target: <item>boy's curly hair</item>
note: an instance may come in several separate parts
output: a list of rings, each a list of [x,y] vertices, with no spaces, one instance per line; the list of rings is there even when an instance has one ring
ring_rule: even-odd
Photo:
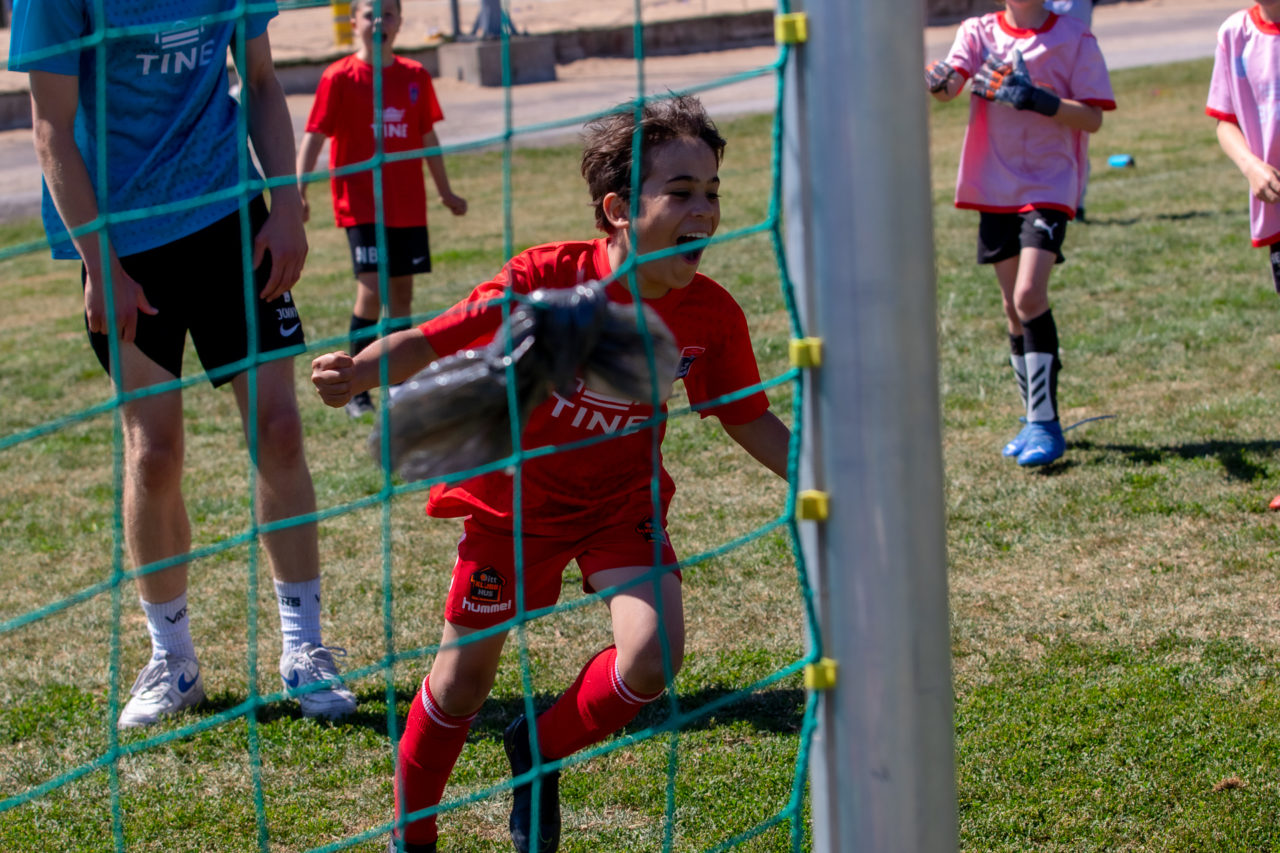
[[[636,128],[636,110],[628,105],[588,123],[584,129],[584,147],[580,170],[587,182],[594,208],[597,228],[607,233],[614,231],[604,213],[603,198],[612,192],[629,201],[632,184],[633,135]],[[718,167],[722,160],[726,142],[708,115],[699,99],[689,94],[644,102],[640,119],[642,163],[640,179],[642,184],[650,173],[652,152],[664,142],[682,138],[702,139],[714,153]]]

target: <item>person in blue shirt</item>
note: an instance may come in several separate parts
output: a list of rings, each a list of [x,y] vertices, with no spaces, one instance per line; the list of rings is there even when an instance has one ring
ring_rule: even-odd
[[[304,452],[291,355],[302,350],[304,332],[291,293],[308,254],[300,200],[293,177],[294,151],[292,125],[272,61],[267,25],[276,10],[256,3],[251,12],[234,0],[15,0],[13,10],[9,68],[29,72],[35,146],[45,179],[43,218],[54,257],[80,259],[86,327],[94,352],[121,392],[134,392],[178,379],[188,333],[213,386],[231,384],[258,471],[256,504],[263,523],[314,513],[314,491]],[[138,575],[137,585],[152,641],[152,653],[117,721],[121,728],[147,725],[204,699],[204,688],[189,625],[186,554],[191,550],[191,529],[181,490],[184,432],[181,390],[175,388],[122,402],[124,451],[123,524],[130,559],[138,568],[178,559],[172,566]],[[332,653],[321,641],[317,530],[313,522],[284,528],[262,536],[276,584],[283,638],[280,674],[288,688],[325,683],[297,697],[306,716],[340,717],[355,709],[355,697],[340,681]],[[239,106],[229,92],[228,48],[236,64],[249,139],[271,185],[269,209],[240,129]],[[105,102],[99,102],[99,68],[105,69]]]

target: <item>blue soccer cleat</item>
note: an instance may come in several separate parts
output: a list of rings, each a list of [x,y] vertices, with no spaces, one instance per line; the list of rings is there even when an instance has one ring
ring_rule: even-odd
[[[1018,457],[1022,452],[1026,445],[1027,439],[1031,429],[1031,423],[1025,423],[1017,435],[1002,447],[1002,455],[1006,457]]]
[[[1065,451],[1065,441],[1059,420],[1044,422],[1030,422],[1027,426],[1024,448],[1017,458],[1018,466],[1033,467],[1047,465],[1062,457]]]

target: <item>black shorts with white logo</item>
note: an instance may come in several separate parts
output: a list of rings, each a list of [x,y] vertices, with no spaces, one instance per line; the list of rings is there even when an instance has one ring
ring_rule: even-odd
[[[228,382],[248,367],[223,372],[218,370],[248,358],[248,331],[241,237],[240,215],[238,211],[196,232],[167,244],[119,259],[126,273],[142,287],[148,302],[159,311],[154,315],[139,313],[135,343],[145,355],[176,377],[181,377],[186,336],[189,331],[199,359],[215,388]],[[248,282],[257,316],[259,354],[296,347],[301,353],[305,340],[298,311],[289,292],[267,303],[257,297],[270,276],[271,260],[269,251]],[[249,203],[250,233],[256,235],[269,213],[260,196]],[[89,340],[103,368],[109,371],[109,336],[89,332]],[[82,264],[82,283],[88,274]]]
[[[398,228],[386,227],[386,245],[388,260],[387,275],[393,277],[405,276],[431,272],[431,266],[427,228],[423,226]],[[376,226],[372,224],[361,224],[346,228],[355,275],[378,272],[379,258],[376,237]]]
[[[1052,252],[1056,255],[1056,263],[1061,263],[1066,259],[1061,251],[1068,222],[1068,215],[1061,211],[1050,209],[1034,209],[1026,212],[1016,213],[1001,213],[981,212],[977,245],[977,263],[982,264],[993,264],[1018,256],[1023,248],[1034,248]]]

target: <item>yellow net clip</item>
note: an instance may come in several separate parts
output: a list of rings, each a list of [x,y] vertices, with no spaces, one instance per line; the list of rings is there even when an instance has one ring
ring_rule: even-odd
[[[796,515],[799,520],[806,521],[826,521],[829,514],[829,499],[827,493],[819,490],[803,490],[798,494],[797,499]]]
[[[838,674],[838,663],[833,659],[824,657],[815,663],[808,664],[804,669],[804,682],[807,690],[828,690],[836,686]]]
[[[822,365],[822,338],[815,337],[791,339],[789,349],[790,362],[792,366],[800,368],[815,368]]]
[[[802,12],[793,12],[775,16],[775,41],[779,44],[799,44],[807,41],[807,14]]]

